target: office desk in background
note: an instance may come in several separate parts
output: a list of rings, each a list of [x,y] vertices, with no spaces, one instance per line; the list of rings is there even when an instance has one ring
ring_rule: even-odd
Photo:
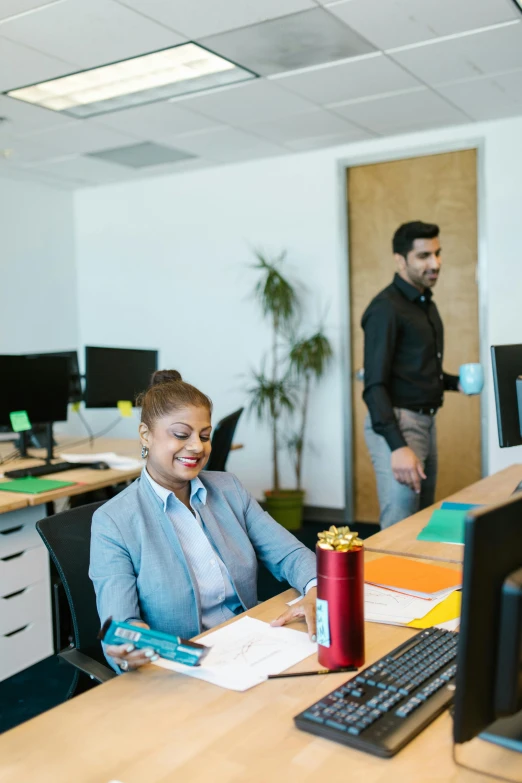
[[[111,779],[127,783],[208,783],[303,783],[361,781],[376,783],[481,783],[492,780],[485,775],[473,775],[457,767],[452,760],[451,718],[446,711],[392,760],[381,759],[301,731],[294,726],[292,717],[351,677],[346,674],[270,680],[244,693],[234,692],[151,665],[116,678],[0,736],[0,783],[72,783],[108,783]],[[411,637],[414,632],[403,627],[366,623],[366,666]],[[501,774],[514,776],[520,756],[475,739],[470,745],[475,766],[485,765]],[[285,603],[298,594],[290,590],[248,611],[248,615],[268,622],[286,609]],[[319,666],[315,655],[293,667],[294,672],[312,670]],[[291,627],[303,629],[303,623],[294,623]]]
[[[366,549],[370,551],[458,563],[463,563],[464,547],[457,544],[449,544],[417,540],[417,536],[428,522],[435,508],[441,507],[440,502],[364,540]],[[509,498],[518,484],[522,481],[522,464],[514,464],[463,489],[445,499],[449,501],[489,505],[501,502]]]
[[[140,467],[129,470],[96,470],[85,468],[78,468],[52,475],[48,478],[76,482],[73,486],[63,488],[40,494],[27,494],[0,492],[0,681],[53,654],[54,650],[49,559],[46,549],[35,528],[35,523],[46,515],[46,503],[133,480],[140,474]],[[112,451],[124,456],[139,458],[140,450],[138,440],[108,439],[96,439],[91,448],[87,443],[69,448],[65,439],[56,447],[56,452],[93,453]],[[42,460],[30,458],[0,464],[0,472],[42,464]],[[0,458],[12,451],[12,444],[0,444]],[[33,454],[45,453],[34,450]]]

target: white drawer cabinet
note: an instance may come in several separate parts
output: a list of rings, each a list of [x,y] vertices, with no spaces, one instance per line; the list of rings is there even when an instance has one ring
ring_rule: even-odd
[[[0,515],[0,559],[31,548],[43,546],[41,539],[36,530],[35,522],[43,516],[40,510],[36,520],[31,518],[34,514],[34,509],[29,509],[33,514],[26,515],[26,509],[23,510]]]
[[[49,562],[47,551],[36,530],[35,523],[45,515],[45,507],[39,506],[26,508],[0,515],[0,682],[53,653],[51,596],[50,585]]]
[[[0,598],[0,637],[12,633],[38,619],[50,617],[50,595],[47,581],[43,580]]]
[[[35,619],[16,633],[9,635],[0,635],[0,680],[5,679],[28,667],[52,654],[52,628],[49,615],[48,618]]]

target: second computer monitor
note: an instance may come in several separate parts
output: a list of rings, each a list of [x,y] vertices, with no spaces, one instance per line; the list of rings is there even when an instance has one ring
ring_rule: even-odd
[[[519,412],[519,406],[517,398],[517,378],[522,375],[522,344],[491,346],[491,353],[499,442],[500,447],[518,446],[522,444],[521,423]]]
[[[156,350],[127,349],[117,348],[92,347],[85,348],[86,387],[85,392],[85,405],[89,408],[99,408],[116,407],[119,401],[131,401],[134,406],[137,395],[148,387],[151,376],[157,368],[158,354]]]
[[[80,402],[83,398],[77,350],[72,351],[50,352],[28,355],[29,358],[35,358],[51,356],[67,358],[68,363],[69,381],[69,403]]]

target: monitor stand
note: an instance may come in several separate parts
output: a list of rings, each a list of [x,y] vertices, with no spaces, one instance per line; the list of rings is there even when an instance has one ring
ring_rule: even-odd
[[[27,450],[31,436],[31,431],[22,431],[17,434],[19,435],[18,440],[18,450],[21,457],[25,458],[29,456]]]
[[[39,448],[45,448],[47,452],[46,457],[42,459],[49,464],[53,458],[54,441],[53,434],[53,423],[46,423],[44,426],[44,436],[41,443],[38,436],[41,433],[36,433],[32,430],[21,432],[19,434],[18,448],[21,457],[30,457],[27,451],[28,447]]]
[[[495,722],[488,727],[487,731],[480,733],[479,738],[499,745],[510,750],[522,753],[522,710],[512,716],[500,719]]]

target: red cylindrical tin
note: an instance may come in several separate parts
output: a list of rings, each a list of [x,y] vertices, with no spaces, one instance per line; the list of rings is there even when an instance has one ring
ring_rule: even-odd
[[[322,645],[320,636],[318,640],[318,659],[320,664],[329,669],[334,669],[349,666],[361,667],[364,662],[364,552],[362,546],[345,552],[325,550],[317,545],[317,598],[326,602],[326,609],[323,603],[323,618],[327,614],[329,646]]]

